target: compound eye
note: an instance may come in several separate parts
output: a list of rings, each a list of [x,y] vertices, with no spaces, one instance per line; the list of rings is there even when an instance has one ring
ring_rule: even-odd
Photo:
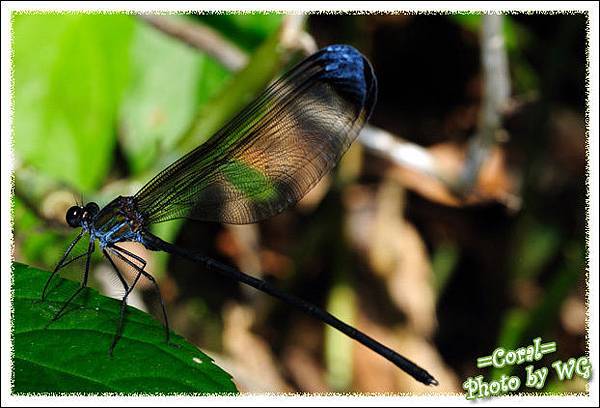
[[[73,227],[74,228],[79,227],[81,224],[81,219],[83,211],[83,208],[82,208],[78,206],[73,206],[67,211],[66,216],[66,220],[69,226]]]
[[[91,202],[85,205],[85,211],[91,215],[91,216],[95,216],[99,211],[100,209],[98,205],[94,202]]]

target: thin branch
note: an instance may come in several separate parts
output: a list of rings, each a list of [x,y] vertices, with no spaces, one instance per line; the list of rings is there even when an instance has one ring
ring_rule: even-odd
[[[179,18],[170,16],[150,14],[142,14],[137,16],[160,31],[180,40],[193,47],[213,57],[229,70],[235,72],[240,70],[247,64],[249,57],[247,53],[213,29],[199,22],[191,23]],[[286,15],[282,22],[279,35],[282,47],[289,50],[301,50],[308,55],[317,51],[317,45],[313,38],[303,30],[306,19],[306,15]]]
[[[366,147],[371,153],[387,159],[400,166],[405,167],[434,178],[445,183],[445,178],[440,172],[436,165],[436,160],[426,148],[407,141],[380,128],[370,125],[363,127],[358,139],[362,145]]]
[[[312,36],[304,30],[306,19],[306,15],[286,15],[282,22],[279,37],[280,35],[280,44],[285,48],[289,50],[301,50],[304,54],[309,55],[317,51],[317,46]]]
[[[26,193],[20,183],[15,178],[14,192],[14,196],[20,200],[20,202],[40,220],[45,224],[43,225],[51,229],[63,232],[69,232],[73,230],[64,223],[62,223],[56,219],[48,216],[41,210],[42,206],[40,203],[41,197]]]
[[[494,131],[501,126],[501,114],[508,105],[510,93],[510,81],[507,56],[502,28],[503,16],[494,14],[484,16],[482,30],[482,59],[485,89],[483,109],[480,118],[480,129]],[[494,134],[489,132],[479,136],[486,139],[488,143],[494,143]]]
[[[246,65],[248,58],[245,52],[234,44],[223,37],[216,31],[198,22],[191,23],[182,19],[169,16],[149,14],[143,14],[138,17],[164,33],[176,38],[195,48],[200,50],[211,56],[221,63],[224,67],[231,71],[238,71]]]
[[[498,14],[483,15],[481,39],[481,52],[484,88],[482,105],[479,120],[477,133],[470,142],[469,150],[465,163],[464,170],[456,186],[457,190],[463,195],[469,193],[476,184],[480,169],[487,158],[490,150],[498,141],[500,137],[505,137],[505,132],[502,128],[502,116],[508,107],[510,100],[510,80],[508,62],[502,28],[503,16]]]

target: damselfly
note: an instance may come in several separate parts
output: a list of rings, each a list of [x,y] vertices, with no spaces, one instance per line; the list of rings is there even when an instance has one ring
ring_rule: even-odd
[[[122,333],[127,299],[141,277],[151,281],[160,298],[167,342],[170,334],[167,313],[156,281],[146,269],[146,261],[118,244],[129,240],[140,243],[150,250],[167,252],[188,259],[280,299],[330,325],[378,353],[423,383],[436,385],[437,381],[426,371],[399,354],[325,311],[266,282],[246,274],[232,267],[164,241],[150,232],[149,225],[179,218],[237,224],[258,222],[281,212],[298,201],[327,173],[334,167],[356,137],[369,117],[375,104],[377,89],[376,77],[369,61],[355,49],[346,45],[332,45],[322,49],[298,64],[272,85],[206,142],[178,160],[154,177],[134,196],[118,197],[101,209],[94,202],[72,207],[65,213],[69,226],[82,229],[58,263],[41,293],[43,301],[53,276],[62,268],[76,259],[86,256],[85,268],[80,288],[68,299],[52,320],[59,319],[69,304],[87,285],[91,257],[97,241],[102,252],[109,261],[125,290],[117,330],[109,350],[111,355]],[[136,271],[135,279],[129,284],[115,264],[117,258]],[[68,259],[72,250],[85,234],[89,235],[88,249],[84,254]]]

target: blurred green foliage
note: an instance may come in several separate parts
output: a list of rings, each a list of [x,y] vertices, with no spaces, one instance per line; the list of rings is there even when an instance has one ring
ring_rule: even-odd
[[[101,204],[112,197],[101,193],[101,187],[116,177],[132,177],[143,182],[184,152],[207,138],[272,78],[281,67],[280,59],[270,54],[281,52],[275,39],[262,48],[261,58],[223,91],[229,100],[218,93],[233,75],[216,61],[149,26],[131,14],[20,14],[13,15],[14,35],[15,111],[14,132],[17,161],[30,170],[27,178],[17,179],[17,185],[29,189],[31,179],[40,184],[35,173],[45,176],[37,191],[58,189],[61,185],[86,196],[73,199],[98,200]],[[27,261],[51,268],[68,239],[67,235],[44,229],[43,221],[20,200],[15,200],[15,224],[19,226],[16,239],[27,243],[21,248]],[[195,16],[210,23],[223,32],[252,33],[238,36],[250,51],[276,32],[282,15],[234,15],[228,16]],[[156,226],[167,239],[174,236],[181,223]],[[178,145],[197,122],[205,129],[185,138],[189,146]],[[117,148],[122,152],[124,163],[115,155]],[[207,118],[212,125],[205,128],[203,118]],[[41,195],[32,193],[32,200]]]
[[[100,186],[112,165],[112,155],[116,141],[115,129],[120,102],[129,78],[129,51],[134,22],[130,16],[120,15],[111,16],[71,14],[56,15],[52,14],[15,14],[14,19],[14,50],[15,112],[14,121],[16,154],[18,158],[44,172],[84,192],[92,191]]]
[[[144,24],[137,23],[132,42],[130,55],[131,79],[120,107],[121,140],[128,164],[133,173],[138,173],[152,166],[158,155],[170,151],[193,118],[198,107],[206,103],[229,76],[228,72],[213,60],[177,40],[166,36],[155,29]]]
[[[158,156],[170,151],[195,118],[195,114],[223,85],[231,74],[212,59],[148,26],[131,15],[57,14],[14,14],[15,128],[15,148],[19,159],[79,191],[86,193],[95,192],[104,182],[114,163],[115,144],[119,143],[124,152],[128,170],[136,174],[154,166]],[[234,16],[202,16],[210,21],[227,33],[246,33],[237,37],[250,49],[257,46],[279,26],[282,15],[238,15]],[[218,114],[218,110],[208,108],[207,116]],[[272,77],[277,66],[267,74]]]
[[[528,310],[522,309],[512,309],[506,314],[498,340],[498,345],[507,349],[515,349],[524,344],[528,344],[534,337],[547,334],[559,318],[560,306],[578,282],[581,275],[585,268],[585,248],[577,242],[569,242],[563,249],[563,259],[559,268],[546,286],[544,294],[537,299],[534,307]],[[494,369],[492,375],[496,378],[502,375],[511,373],[515,366],[506,366],[499,369]]]
[[[31,261],[36,261],[42,264],[51,265],[57,261],[56,254],[63,248],[64,252],[64,236],[58,232],[50,230],[45,230],[44,221],[28,209],[19,198],[14,197],[14,214],[15,220],[18,220],[18,228],[27,232],[27,238],[19,241],[21,251],[25,254],[25,258]]]
[[[438,294],[442,293],[448,280],[456,266],[459,256],[459,249],[456,244],[449,242],[442,242],[434,251],[431,260],[432,271],[435,278],[436,288]]]

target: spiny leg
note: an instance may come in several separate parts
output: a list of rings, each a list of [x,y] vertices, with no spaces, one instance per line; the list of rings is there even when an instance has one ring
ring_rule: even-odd
[[[66,308],[75,297],[82,291],[87,287],[87,283],[89,274],[91,255],[94,251],[95,247],[94,240],[90,238],[90,242],[88,247],[85,270],[83,276],[82,281],[80,286],[63,305],[61,309],[55,314],[51,321],[55,321],[59,319],[62,315]]]
[[[106,250],[107,249],[103,249],[103,253],[108,260],[115,271],[119,279],[125,290],[125,291],[129,291],[129,286],[127,282],[124,278],[114,262]]]
[[[72,260],[63,265],[63,263],[70,253],[74,247],[79,241],[82,237],[85,231],[82,229],[79,234],[71,243],[54,269],[52,273],[45,283],[42,293],[41,297],[41,301],[44,301],[46,294],[48,288],[51,281],[57,272],[65,266],[69,264]]]
[[[90,253],[86,250],[87,251],[74,257],[68,261],[64,263],[61,267],[61,269],[65,268],[66,267],[72,263],[76,261],[89,254]]]
[[[165,305],[158,285],[154,277],[145,271],[137,265],[120,253],[121,251],[125,254],[143,263],[144,267],[147,263],[141,258],[127,250],[116,245],[111,246],[116,251],[113,253],[135,269],[146,278],[151,281],[159,298],[162,310],[165,325],[166,341],[170,345],[170,330],[169,325],[168,318]]]
[[[103,249],[103,252],[106,258],[108,259],[125,289],[125,293],[121,301],[121,305],[119,321],[117,328],[117,331],[113,339],[113,341],[109,349],[109,354],[112,358],[114,348],[115,348],[118,341],[122,336],[123,329],[124,325],[124,318],[126,310],[127,300],[129,295],[137,283],[142,274],[138,270],[138,272],[131,286],[129,286],[106,249]],[[145,261],[141,269],[144,269],[146,265]]]
[[[142,269],[146,267],[146,262],[143,258],[120,246],[115,244],[111,245],[113,246],[111,247],[118,251],[119,251],[132,258],[136,260],[142,264]]]

